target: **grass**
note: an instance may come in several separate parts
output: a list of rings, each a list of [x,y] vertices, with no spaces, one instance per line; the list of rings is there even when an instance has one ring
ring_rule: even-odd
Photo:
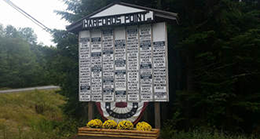
[[[39,91],[35,91],[25,92],[9,94],[0,94],[0,139],[60,139],[69,137],[76,128],[77,126],[73,120],[67,119],[62,112],[61,106],[65,104],[66,102],[64,97],[56,93],[52,90],[48,91]]]

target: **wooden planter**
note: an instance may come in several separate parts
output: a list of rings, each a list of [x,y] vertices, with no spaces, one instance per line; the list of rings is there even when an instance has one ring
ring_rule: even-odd
[[[160,130],[158,129],[152,129],[152,131],[143,131],[131,130],[127,130],[109,129],[98,129],[94,128],[80,127],[82,128],[78,128],[78,136],[94,137],[98,137],[100,138],[104,137],[119,138],[127,138],[144,139],[157,139],[159,136]]]

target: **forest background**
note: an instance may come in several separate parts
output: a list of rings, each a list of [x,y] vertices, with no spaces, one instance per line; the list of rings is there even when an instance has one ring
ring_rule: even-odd
[[[163,0],[121,0],[121,1],[134,4],[178,13],[179,19],[179,24],[168,24],[169,58],[170,102],[161,104],[162,126],[168,134],[184,131],[199,129],[214,131],[223,131],[233,133],[260,134],[260,90],[258,86],[260,81],[260,3],[256,0]],[[16,88],[36,86],[51,84],[59,85],[62,89],[58,92],[66,98],[66,104],[64,104],[63,111],[68,117],[75,119],[80,127],[86,124],[87,116],[87,105],[78,101],[78,44],[77,35],[68,32],[64,30],[53,30],[54,41],[58,46],[45,46],[37,43],[36,38],[37,38],[32,29],[28,28],[21,28],[17,29],[11,26],[4,27],[0,25],[0,88]],[[118,0],[63,0],[67,7],[67,11],[56,11],[57,14],[71,23],[98,9]],[[152,110],[153,106],[151,103],[148,109]],[[153,123],[151,116],[148,122]]]

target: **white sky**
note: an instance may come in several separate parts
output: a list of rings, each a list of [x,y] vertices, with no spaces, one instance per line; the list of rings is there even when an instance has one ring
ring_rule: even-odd
[[[61,19],[61,16],[55,14],[53,10],[60,10],[65,11],[66,5],[63,4],[62,0],[11,0],[11,1],[26,12],[49,28],[52,29],[65,29],[66,25],[70,24],[63,19]],[[0,0],[0,24],[5,25],[3,26],[10,25],[11,25],[17,28],[22,27],[28,27],[32,28],[37,36],[39,44],[41,42],[46,45],[50,46],[51,45],[56,45],[50,40],[52,40],[52,36],[41,28],[28,19],[20,13],[14,9],[2,0]]]

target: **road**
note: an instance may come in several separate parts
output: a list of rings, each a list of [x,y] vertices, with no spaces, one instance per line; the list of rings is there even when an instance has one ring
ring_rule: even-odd
[[[0,94],[7,93],[5,94],[10,93],[22,92],[26,91],[41,90],[53,90],[60,89],[60,87],[59,86],[50,85],[48,86],[33,87],[27,88],[14,89],[4,90],[0,90]]]

